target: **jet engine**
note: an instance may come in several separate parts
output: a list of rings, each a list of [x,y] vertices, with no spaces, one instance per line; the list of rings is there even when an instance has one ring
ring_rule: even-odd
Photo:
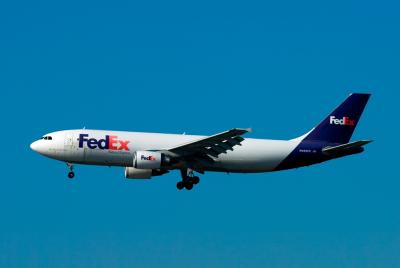
[[[168,170],[158,169],[153,169],[155,170],[149,169],[138,169],[134,167],[125,167],[125,178],[130,179],[151,179],[152,176],[159,176],[165,174],[169,172]]]
[[[125,170],[125,178],[130,179],[151,179],[152,174],[152,170],[150,169],[137,169],[133,167],[126,167]]]
[[[170,158],[164,154],[159,152],[145,151],[136,151],[134,155],[133,166],[137,169],[157,169],[167,167],[170,162]]]

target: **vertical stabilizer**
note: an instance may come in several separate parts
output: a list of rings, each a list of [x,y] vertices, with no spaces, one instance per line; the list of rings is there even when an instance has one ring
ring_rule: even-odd
[[[369,99],[370,94],[360,93],[353,93],[341,104],[331,113],[316,127],[305,137],[304,141],[309,140],[322,141],[332,143],[339,143],[341,144],[348,143],[355,129],[363,111]]]

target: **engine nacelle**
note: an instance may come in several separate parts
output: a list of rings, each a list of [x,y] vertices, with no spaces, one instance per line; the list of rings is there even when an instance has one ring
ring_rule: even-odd
[[[130,179],[151,179],[152,173],[153,173],[151,169],[139,169],[132,167],[126,167],[125,170],[125,178]]]
[[[145,151],[136,151],[134,155],[134,160],[133,166],[138,169],[159,169],[165,167],[169,164],[170,160],[169,157],[159,152]]]

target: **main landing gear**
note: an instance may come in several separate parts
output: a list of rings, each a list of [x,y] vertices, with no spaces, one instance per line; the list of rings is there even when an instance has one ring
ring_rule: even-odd
[[[196,183],[197,185],[200,181],[199,177],[195,176],[193,170],[189,169],[185,170],[186,169],[182,169],[181,172],[182,181],[179,181],[177,184],[177,189],[179,190],[183,190],[181,189],[186,188],[187,190],[191,190]]]
[[[71,163],[67,163],[67,165],[69,169],[68,177],[69,179],[73,179],[75,175],[75,173],[73,171],[73,165]]]

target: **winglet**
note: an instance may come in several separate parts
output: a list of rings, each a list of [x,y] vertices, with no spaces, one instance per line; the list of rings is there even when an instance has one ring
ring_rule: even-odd
[[[237,135],[243,135],[243,134],[252,132],[252,128],[232,128],[234,129],[230,129],[228,132],[233,134],[234,132]]]

